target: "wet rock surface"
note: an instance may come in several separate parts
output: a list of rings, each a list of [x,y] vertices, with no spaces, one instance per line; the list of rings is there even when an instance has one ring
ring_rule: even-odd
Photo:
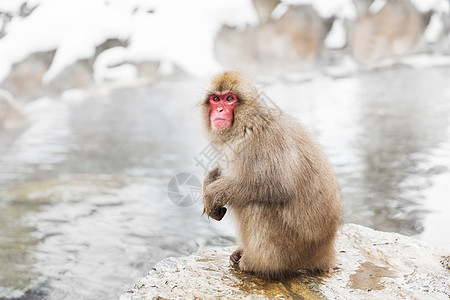
[[[159,263],[132,289],[121,295],[120,300],[149,299],[212,299],[216,298],[233,299],[384,299],[402,298],[415,299],[448,299],[450,293],[449,278],[450,274],[448,253],[429,246],[422,242],[399,234],[376,231],[359,225],[346,224],[341,227],[335,246],[338,252],[337,267],[329,273],[317,276],[302,274],[295,278],[285,281],[269,281],[241,272],[230,263],[229,256],[235,248],[207,249],[187,257],[165,259]]]

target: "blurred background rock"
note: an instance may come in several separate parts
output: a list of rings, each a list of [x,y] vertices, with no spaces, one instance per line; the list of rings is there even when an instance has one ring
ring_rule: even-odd
[[[413,4],[408,0],[397,0],[387,2],[381,8],[373,9],[368,5],[364,8],[360,8],[358,18],[351,26],[349,34],[349,44],[351,49],[351,53],[355,60],[366,66],[376,66],[381,62],[385,60],[394,59],[401,56],[412,54],[425,49],[424,33],[431,20],[433,11],[419,12]],[[374,1],[366,1],[370,4]]]
[[[405,56],[421,53],[448,55],[450,51],[449,35],[450,31],[449,2],[445,0],[426,1],[416,0],[367,0],[339,1],[331,11],[320,13],[316,7],[323,8],[314,1],[253,0],[244,11],[246,15],[254,14],[257,18],[242,17],[238,20],[222,5],[214,12],[223,17],[213,20],[208,38],[213,45],[212,59],[205,57],[205,63],[210,63],[206,70],[235,68],[259,74],[274,75],[324,69],[328,66],[346,66],[346,71],[362,68],[374,68],[395,63]],[[170,44],[183,49],[186,45],[182,28],[178,30],[180,37],[169,33],[165,36],[137,35],[132,31],[138,27],[124,24],[111,26],[107,21],[103,26],[109,29],[105,37],[98,36],[89,51],[77,56],[69,53],[77,51],[77,44],[71,50],[68,43],[44,43],[32,42],[22,46],[23,30],[32,29],[32,17],[45,17],[50,9],[52,1],[36,1],[12,1],[10,5],[0,3],[0,55],[4,60],[0,65],[0,88],[7,90],[18,100],[32,100],[46,93],[56,93],[75,88],[86,89],[102,83],[135,79],[158,79],[191,75],[194,68],[183,66],[163,55],[150,58],[144,55],[136,56],[127,48],[154,41],[153,49],[164,52],[162,40],[175,40]],[[126,6],[122,3],[122,13],[143,21],[142,27],[146,27],[145,20],[158,19],[158,4],[135,4]],[[105,1],[94,4],[101,9],[100,19],[103,13],[114,17],[120,7],[112,2]],[[80,16],[79,31],[68,28],[66,33],[77,36],[88,30],[84,18]],[[206,53],[202,43],[186,49],[185,56]],[[51,27],[49,32],[29,31],[30,35],[41,35],[40,40],[50,40],[46,35],[52,36]],[[58,5],[53,12],[55,20],[54,26],[58,26],[57,20],[64,19],[64,11],[58,12]],[[169,26],[183,27],[186,17]],[[192,16],[191,22],[206,16],[200,13]],[[203,5],[206,13],[214,10],[211,6]],[[20,55],[11,55],[15,46]],[[191,36],[204,34],[191,32]],[[97,24],[92,30],[99,31]],[[160,33],[165,29],[161,23]],[[79,42],[74,36],[74,43]]]
[[[25,120],[25,116],[22,111],[18,104],[13,101],[12,95],[8,92],[0,89],[0,130],[5,129],[10,129],[15,128],[21,125]]]

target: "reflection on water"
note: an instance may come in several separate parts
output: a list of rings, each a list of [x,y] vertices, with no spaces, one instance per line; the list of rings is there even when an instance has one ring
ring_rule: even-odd
[[[0,298],[5,294],[14,295],[21,295],[15,290],[21,290],[26,289],[30,282],[40,277],[39,271],[34,266],[36,261],[31,254],[36,251],[36,245],[39,241],[31,235],[35,231],[31,226],[27,226],[23,223],[22,219],[26,214],[34,212],[34,208],[26,204],[20,204],[14,205],[0,205],[0,277],[1,281]]]
[[[450,214],[448,201],[443,196],[435,207],[427,205],[430,200],[425,197],[425,193],[432,187],[435,180],[444,176],[449,179],[450,155],[450,88],[448,81],[450,69],[434,69],[420,70],[398,67],[360,74],[357,78],[329,79],[320,79],[294,86],[274,86],[267,91],[274,99],[280,95],[299,95],[298,101],[287,96],[280,106],[294,116],[314,132],[329,155],[337,173],[344,200],[344,221],[365,225],[379,230],[400,232],[409,235],[421,234],[424,229],[424,221],[436,214],[444,213],[448,219]],[[441,236],[442,228],[449,226],[450,220],[433,229],[434,236]],[[450,239],[440,238],[441,244],[450,244]],[[441,194],[450,191],[448,187],[441,189]],[[430,236],[433,241],[439,240]]]
[[[417,234],[423,231],[423,219],[427,212],[423,191],[430,187],[434,176],[448,171],[449,164],[435,164],[431,162],[433,150],[441,148],[448,140],[448,129],[450,113],[449,96],[450,89],[447,83],[449,72],[418,71],[412,72],[408,70],[388,70],[374,80],[363,75],[357,96],[362,102],[360,108],[359,122],[362,131],[360,137],[361,146],[358,152],[364,167],[361,179],[365,195],[360,195],[362,210],[366,203],[370,204],[370,209],[373,213],[373,220],[365,223],[371,227],[408,234]],[[448,143],[445,149],[447,158],[450,158]],[[396,95],[392,98],[392,91],[396,91]],[[400,75],[403,80],[397,80]]]
[[[200,217],[201,203],[185,208],[175,206],[167,197],[167,184],[177,173],[188,172],[202,178],[203,171],[193,159],[208,145],[199,131],[195,104],[201,93],[201,83],[161,83],[154,86],[120,91],[77,104],[66,103],[60,99],[40,99],[28,107],[31,125],[19,132],[0,132],[0,297],[36,299],[85,299],[114,298],[129,287],[163,257],[185,255],[202,247],[234,245],[234,233],[229,216],[219,223]],[[447,82],[450,70],[440,68],[416,70],[397,67],[360,74],[356,77],[336,79],[321,77],[300,84],[277,82],[265,87],[266,94],[282,109],[304,124],[319,140],[329,155],[338,176],[344,200],[344,221],[358,223],[378,229],[414,235],[434,243],[450,244],[450,238],[442,234],[442,229],[450,226],[450,210],[447,201],[450,160],[450,87]]]

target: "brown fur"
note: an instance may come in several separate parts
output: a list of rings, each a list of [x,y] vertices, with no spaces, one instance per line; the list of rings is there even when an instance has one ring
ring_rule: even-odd
[[[334,239],[341,220],[341,209],[339,189],[331,167],[323,151],[312,139],[302,126],[284,115],[266,108],[258,100],[258,94],[252,82],[243,73],[233,72],[225,72],[214,77],[209,90],[202,103],[204,118],[212,142],[226,152],[229,159],[227,166],[212,170],[205,178],[203,195],[204,211],[210,217],[220,220],[226,212],[225,205],[230,209],[235,217],[238,227],[240,247],[231,257],[232,261],[238,264],[241,270],[255,273],[271,278],[281,278],[295,274],[299,270],[324,271],[334,266],[335,260]],[[211,129],[209,116],[210,112],[208,99],[211,94],[231,90],[238,96],[232,125],[224,131],[216,132]]]

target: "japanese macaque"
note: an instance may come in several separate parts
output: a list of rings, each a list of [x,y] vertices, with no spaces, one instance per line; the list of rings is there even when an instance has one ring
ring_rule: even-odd
[[[325,271],[335,266],[335,255],[334,242],[336,233],[341,221],[341,208],[339,188],[329,161],[319,146],[309,135],[302,126],[280,112],[269,109],[258,99],[258,93],[251,80],[240,72],[225,72],[214,77],[202,104],[203,116],[211,142],[227,154],[228,163],[209,172],[204,179],[202,200],[204,205],[203,213],[216,220],[221,220],[229,208],[234,216],[238,227],[239,246],[229,259],[243,271],[254,273],[272,279],[281,279],[298,274],[298,269],[316,272]]]

